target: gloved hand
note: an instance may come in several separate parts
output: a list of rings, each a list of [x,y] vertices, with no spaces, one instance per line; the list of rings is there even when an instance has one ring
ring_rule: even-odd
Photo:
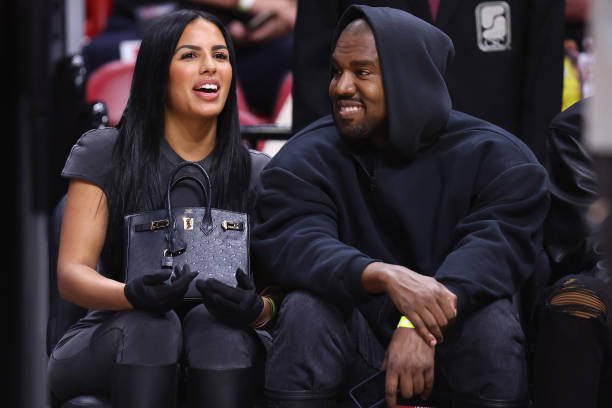
[[[246,274],[242,269],[238,268],[236,272],[237,287],[231,287],[213,278],[196,281],[196,287],[202,295],[204,303],[209,312],[213,314],[217,319],[229,325],[239,327],[245,327],[257,319],[264,306],[264,302],[261,296],[257,292],[252,277]]]
[[[172,309],[181,302],[186,292],[191,281],[197,276],[198,272],[190,272],[189,266],[185,264],[182,269],[175,265],[174,272],[170,284],[164,282],[171,276],[171,271],[163,271],[144,275],[127,283],[124,288],[124,292],[129,302],[137,309],[147,310],[161,313],[165,313]]]

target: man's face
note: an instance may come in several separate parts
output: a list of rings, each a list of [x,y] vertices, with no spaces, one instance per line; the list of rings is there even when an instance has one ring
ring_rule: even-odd
[[[343,31],[338,40],[332,56],[332,67],[333,75],[329,87],[329,93],[333,107],[333,113],[336,125],[342,136],[354,140],[370,139],[375,145],[383,145],[387,138],[387,112],[381,70],[374,35],[365,22],[361,21],[361,25],[366,25],[365,29],[355,30],[353,22]]]

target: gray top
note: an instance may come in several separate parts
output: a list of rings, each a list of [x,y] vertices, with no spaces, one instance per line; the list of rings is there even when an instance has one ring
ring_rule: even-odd
[[[112,151],[118,136],[118,129],[106,128],[92,130],[82,135],[72,148],[61,175],[67,178],[78,178],[92,183],[100,187],[109,199],[111,192],[110,188],[112,169]],[[174,207],[200,206],[204,205],[204,198],[200,188],[196,183],[188,180],[176,186],[172,192],[172,202]],[[170,173],[178,164],[184,161],[171,147],[164,137],[161,142],[159,163],[158,167],[161,181],[161,191],[165,192]],[[249,150],[251,158],[251,176],[248,191],[248,202],[254,202],[256,195],[260,188],[260,172],[270,159],[267,154],[253,150]],[[118,278],[120,266],[106,258],[103,251],[102,258],[102,273],[109,277]],[[216,169],[211,167],[211,158],[208,156],[197,163],[204,167],[213,181]],[[180,175],[192,175],[200,179],[202,175],[195,169],[189,167],[181,170]],[[112,234],[121,234],[123,231],[109,231],[107,238]]]

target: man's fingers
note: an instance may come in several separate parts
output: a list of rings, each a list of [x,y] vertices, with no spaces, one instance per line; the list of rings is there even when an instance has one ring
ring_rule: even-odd
[[[445,331],[448,326],[449,322],[444,311],[441,306],[438,301],[438,303],[433,304],[429,309],[430,312],[434,317],[438,325],[442,331],[443,332]]]
[[[265,23],[259,28],[253,31],[248,34],[248,39],[253,42],[260,42],[269,39],[277,37],[282,33],[283,21],[276,17]]]
[[[386,373],[385,390],[385,397],[387,406],[392,408],[396,407],[397,398],[398,382],[398,375],[393,370],[387,369]]]
[[[404,396],[406,398],[410,398],[414,395],[420,395],[424,390],[424,384],[425,384],[422,372],[416,372],[412,378],[412,390],[413,394],[408,397]],[[403,379],[402,377],[402,381],[403,383]]]
[[[415,393],[413,378],[409,375],[404,373],[404,375],[400,376],[399,381],[399,390],[403,398],[407,399],[412,398]]]
[[[437,343],[437,342],[433,334],[429,330],[429,329],[418,314],[414,312],[410,312],[406,316],[411,322],[415,327],[415,329],[422,339],[433,348]]]
[[[430,332],[436,339],[437,343],[441,343],[443,340],[442,330],[441,329],[438,322],[433,314],[426,308],[420,315]]]
[[[455,320],[457,313],[457,297],[451,292],[447,290],[448,294],[437,302],[443,311],[449,323]]]
[[[430,369],[425,371],[424,376],[424,389],[423,391],[420,395],[422,399],[428,399],[432,392],[434,384],[434,370],[433,365]]]

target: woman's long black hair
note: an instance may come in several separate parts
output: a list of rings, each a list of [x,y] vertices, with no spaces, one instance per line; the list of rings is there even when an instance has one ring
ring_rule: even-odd
[[[197,18],[202,18],[215,24],[220,30],[226,42],[232,67],[232,81],[225,105],[217,119],[216,143],[212,155],[213,207],[247,212],[247,196],[250,177],[250,155],[241,140],[236,93],[236,68],[234,47],[222,23],[213,15],[197,10],[180,10],[162,17],[147,30],[142,40],[135,66],[128,104],[119,125],[119,135],[113,151],[113,169],[111,191],[109,202],[109,230],[121,231],[124,216],[131,213],[163,208],[165,186],[160,185],[162,178],[159,172],[160,141],[164,136],[164,110],[168,95],[169,68],[177,44],[186,26]],[[111,247],[117,248],[111,241]]]

